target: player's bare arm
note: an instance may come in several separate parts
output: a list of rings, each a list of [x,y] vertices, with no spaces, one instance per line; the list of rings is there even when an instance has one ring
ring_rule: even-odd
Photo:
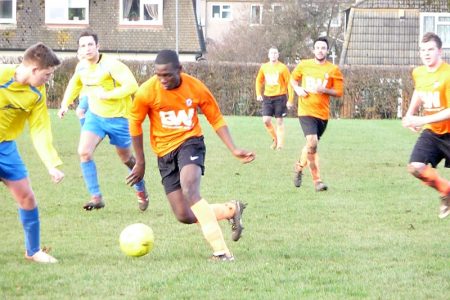
[[[145,157],[143,143],[143,136],[142,134],[137,136],[132,136],[132,142],[135,153],[136,162],[133,168],[129,174],[126,178],[126,183],[131,186],[137,183],[143,179],[145,174]]]
[[[248,163],[254,160],[255,158],[255,153],[253,152],[238,148],[235,146],[228,128],[228,126],[223,126],[216,130],[217,135],[219,136],[222,141],[236,158],[237,158],[243,163]]]

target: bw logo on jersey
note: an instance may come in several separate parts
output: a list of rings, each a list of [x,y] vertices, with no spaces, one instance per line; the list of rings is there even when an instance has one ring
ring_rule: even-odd
[[[186,111],[185,110],[173,111],[159,111],[161,123],[164,128],[181,129],[185,129],[190,130],[193,126],[192,118],[194,117],[194,108],[191,108]]]

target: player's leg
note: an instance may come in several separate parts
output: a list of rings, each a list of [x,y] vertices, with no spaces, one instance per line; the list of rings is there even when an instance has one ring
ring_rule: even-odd
[[[130,172],[135,165],[136,161],[132,153],[131,148],[131,137],[129,131],[129,124],[127,118],[111,118],[107,124],[107,134],[110,139],[110,143],[116,147],[116,151],[120,159],[125,165]],[[144,179],[141,180],[132,187],[135,189],[138,202],[138,206],[141,211],[145,211],[148,207],[149,203],[149,198]]]
[[[277,150],[281,150],[284,146],[285,134],[284,117],[286,117],[287,113],[287,97],[285,96],[280,96],[279,100],[272,101],[274,102],[274,115],[276,119],[277,128],[276,129],[277,144],[276,148]]]
[[[88,97],[86,96],[80,96],[79,99],[79,104],[76,109],[76,114],[80,122],[81,126],[83,126],[85,121],[85,115],[88,109]]]
[[[266,98],[263,100],[262,109],[262,118],[265,128],[271,137],[273,142],[272,143],[270,147],[273,149],[276,149],[277,143],[277,137],[276,130],[273,125],[272,122],[272,117],[274,113],[274,109],[273,104],[271,100]]]
[[[413,149],[408,166],[409,173],[420,180],[426,185],[435,189],[440,193],[441,201],[439,218],[446,218],[450,213],[449,205],[450,191],[450,182],[439,175],[435,168],[443,158],[447,158],[448,146],[445,142],[428,130],[424,130],[421,134]]]
[[[213,249],[213,256],[218,257],[225,256],[231,259],[232,255],[227,246],[224,239],[223,234],[214,211],[206,200],[201,197],[200,192],[200,181],[202,174],[201,168],[197,165],[193,164],[182,166],[180,173],[180,181],[183,197],[190,207],[193,213],[196,217],[205,238]]]
[[[0,145],[0,181],[3,181],[17,203],[19,216],[24,232],[26,253],[25,251],[25,257],[32,261],[44,263],[54,263],[58,261],[53,257],[41,250],[40,245],[40,226],[39,213],[35,197],[30,184],[26,168],[20,157],[16,147],[15,142],[2,142]]]
[[[80,165],[85,183],[91,198],[83,207],[86,210],[98,209],[103,208],[105,204],[100,190],[96,165],[93,159],[93,155],[97,146],[101,142],[105,135],[105,133],[101,125],[103,119],[93,114],[88,111],[86,115],[86,120],[82,128],[78,148],[78,152],[80,160]]]

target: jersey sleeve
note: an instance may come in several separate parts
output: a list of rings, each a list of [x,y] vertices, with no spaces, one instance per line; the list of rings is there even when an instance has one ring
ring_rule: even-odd
[[[63,99],[61,103],[61,107],[66,107],[73,103],[76,98],[78,97],[83,86],[79,75],[76,71],[69,81],[68,85],[65,91]]]
[[[140,86],[135,94],[132,104],[130,113],[129,118],[129,128],[131,136],[138,136],[143,134],[142,125],[146,117],[149,110],[149,106],[147,97],[150,95],[149,91],[149,87],[147,83]]]
[[[256,96],[261,96],[262,94],[261,92],[263,87],[264,81],[265,80],[264,75],[263,67],[261,66],[259,70],[256,78],[255,83]]]
[[[46,103],[46,93],[44,88],[42,94],[42,98],[38,102],[33,108],[28,118],[30,133],[34,146],[40,158],[43,162],[47,169],[53,168],[63,164],[59,157],[56,150],[53,145],[53,139],[51,129],[50,119],[47,108]]]
[[[220,128],[227,125],[224,119],[217,102],[215,98],[206,86],[202,83],[198,81],[198,90],[202,90],[201,97],[200,108],[210,124],[216,132]]]
[[[125,97],[129,96],[135,93],[138,88],[138,84],[133,74],[129,68],[125,64],[121,62],[116,60],[109,63],[110,67],[110,74],[113,79],[118,83],[115,88],[111,90],[106,92],[108,99],[121,99]]]
[[[337,97],[342,97],[343,93],[343,79],[344,81],[343,75],[339,68],[337,66],[332,73],[331,72],[330,76],[332,79],[332,87],[336,92],[337,93]]]

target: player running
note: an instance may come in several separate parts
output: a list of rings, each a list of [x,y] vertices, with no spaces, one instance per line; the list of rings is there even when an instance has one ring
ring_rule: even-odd
[[[343,94],[343,76],[339,68],[335,65],[327,61],[328,43],[327,38],[321,37],[315,40],[313,49],[314,59],[305,60],[299,63],[291,75],[291,83],[298,97],[298,114],[301,127],[306,138],[306,143],[301,152],[299,160],[294,164],[294,186],[301,187],[303,170],[308,165],[309,165],[316,192],[328,190],[328,186],[322,181],[319,168],[319,156],[317,150],[319,141],[327,126],[330,112],[330,96],[335,97],[341,97]],[[293,102],[289,98],[288,108],[293,107]]]
[[[415,89],[407,112],[402,121],[404,127],[409,128],[416,132],[424,125],[423,129],[413,149],[408,166],[408,171],[425,184],[437,190],[441,197],[439,218],[446,218],[450,213],[450,185],[449,181],[439,176],[435,169],[440,162],[445,158],[445,167],[450,167],[450,65],[442,60],[442,42],[439,36],[433,33],[426,33],[423,37],[420,44],[420,55],[423,65],[414,69],[412,73],[415,85]],[[414,116],[423,107],[424,117]]]
[[[49,81],[60,61],[51,49],[40,42],[26,49],[21,65],[0,64],[0,179],[8,188],[19,207],[18,211],[25,235],[25,258],[31,261],[42,263],[57,263],[56,259],[40,247],[40,222],[37,202],[31,186],[26,167],[19,154],[15,140],[23,131],[26,122],[28,122],[31,137],[35,148],[54,182],[59,183],[64,177],[64,173],[57,168],[63,164],[52,144],[52,137],[50,120],[46,104],[46,92],[45,83]]]
[[[180,222],[190,224],[198,222],[206,239],[213,249],[213,260],[226,261],[235,260],[226,244],[218,220],[229,220],[232,225],[232,238],[235,242],[241,237],[242,229],[241,217],[245,205],[238,201],[232,201],[222,204],[209,204],[200,194],[200,180],[204,172],[205,148],[202,131],[198,117],[198,108],[201,110],[222,141],[237,159],[245,163],[253,161],[255,157],[254,153],[236,147],[214,97],[205,85],[197,79],[183,72],[176,52],[169,50],[163,50],[158,53],[155,62],[155,75],[141,85],[135,95],[130,118],[130,129],[136,156],[136,164],[128,177],[129,183],[133,184],[144,178],[145,168],[145,156],[143,150],[143,137],[142,124],[148,115],[150,122],[150,139],[151,147],[158,157],[158,165],[164,188],[174,214]]]
[[[263,64],[260,68],[256,77],[255,86],[257,101],[262,101],[262,113],[264,126],[271,137],[273,141],[270,149],[277,150],[281,150],[284,145],[285,128],[283,119],[287,114],[287,109],[288,93],[290,98],[294,96],[289,82],[290,78],[290,72],[286,65],[279,61],[279,53],[277,47],[270,47],[268,54],[269,62]],[[272,117],[276,117],[276,128],[273,127],[272,122]]]
[[[110,139],[110,143],[116,147],[116,151],[122,162],[131,170],[135,164],[135,159],[131,151],[131,140],[127,118],[131,101],[131,95],[137,90],[138,85],[132,73],[126,65],[99,52],[98,35],[89,30],[81,33],[78,42],[78,54],[82,59],[77,65],[75,72],[68,84],[58,115],[61,119],[68,110],[68,106],[81,94],[87,96],[89,109],[86,113],[86,119],[82,127],[78,149],[83,177],[91,198],[83,207],[86,210],[99,209],[106,206],[99,186],[96,165],[93,159],[94,151],[107,134]],[[147,209],[149,202],[144,180],[142,179],[134,185],[138,199],[139,208],[142,212]]]

